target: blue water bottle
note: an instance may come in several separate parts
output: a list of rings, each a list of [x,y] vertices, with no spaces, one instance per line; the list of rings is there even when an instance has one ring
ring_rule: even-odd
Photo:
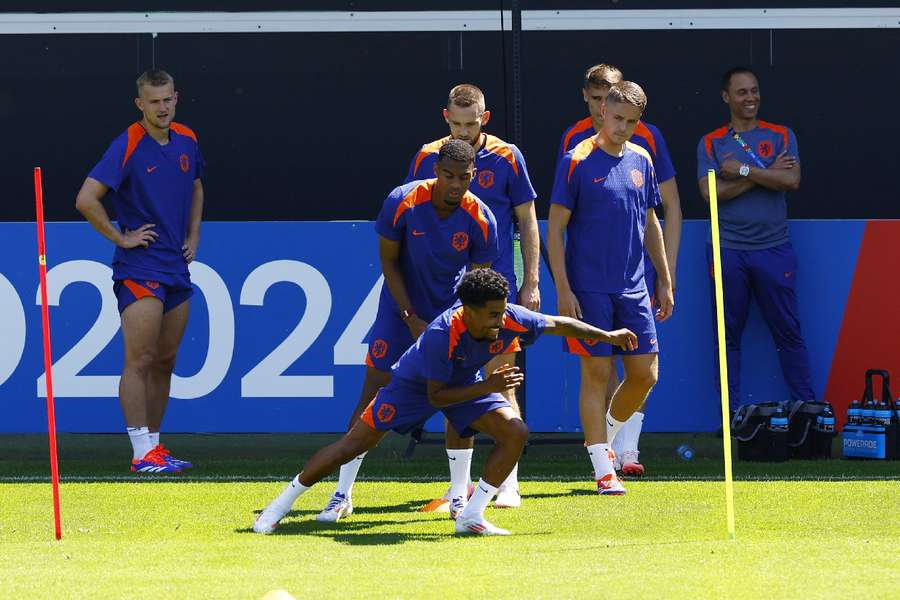
[[[686,444],[682,444],[675,450],[680,458],[686,461],[692,460],[694,453],[693,449]]]
[[[862,406],[859,400],[853,400],[850,404],[847,413],[847,424],[859,425],[862,421]]]

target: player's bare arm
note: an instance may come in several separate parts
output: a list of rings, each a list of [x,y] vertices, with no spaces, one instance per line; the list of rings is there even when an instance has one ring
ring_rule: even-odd
[[[202,216],[204,200],[204,194],[201,179],[196,179],[193,183],[191,212],[188,235],[182,248],[184,257],[187,263],[192,262],[196,256],[197,251],[200,239],[200,225],[202,220]]]
[[[427,324],[416,315],[409,297],[400,267],[400,243],[379,236],[379,254],[385,282],[394,300],[402,314],[407,314],[405,322],[415,340],[427,328]]]
[[[659,188],[663,206],[665,221],[663,231],[664,242],[666,258],[668,263],[673,291],[676,287],[676,269],[681,237],[683,217],[679,194],[676,179],[673,177],[659,184]]]
[[[749,164],[749,175],[745,178],[759,185],[775,191],[795,191],[799,188],[801,177],[800,167],[795,157],[782,152],[769,168],[760,168]],[[739,171],[742,163],[730,158],[722,164],[720,172],[724,179],[733,179],[741,177]]]
[[[596,340],[616,346],[627,351],[631,351],[637,349],[637,338],[634,333],[627,329],[621,329],[608,332],[571,317],[545,315],[546,323],[545,333],[560,336]]]
[[[516,388],[524,381],[524,375],[520,372],[518,367],[509,365],[498,368],[485,380],[466,386],[449,386],[445,383],[431,380],[427,380],[427,392],[429,404],[441,408],[468,401],[485,396],[490,393],[499,393]]]
[[[721,202],[728,201],[737,197],[745,193],[757,185],[756,183],[748,178],[744,177],[735,180],[727,179],[717,176],[716,180],[717,200]],[[708,177],[703,177],[698,182],[701,195],[705,202],[709,203]]]
[[[88,176],[83,184],[76,198],[76,208],[98,232],[118,246],[124,248],[147,247],[155,241],[159,235],[152,229],[156,224],[145,224],[135,230],[122,233],[111,221],[101,201],[108,192],[110,187]]]
[[[558,301],[558,310],[562,315],[577,318],[582,318],[582,312],[578,301],[571,289],[566,270],[565,257],[565,244],[563,238],[567,225],[571,216],[571,211],[567,208],[558,204],[550,204],[547,242],[550,267],[556,284]]]
[[[663,322],[670,317],[674,308],[673,289],[664,247],[662,231],[653,208],[647,210],[647,220],[645,228],[644,244],[648,254],[657,272],[657,281],[655,293],[657,304],[656,319]]]
[[[539,274],[540,266],[539,233],[534,203],[533,201],[513,207],[519,226],[521,251],[523,256],[524,274],[524,280],[519,295],[519,304],[531,310],[536,311],[540,310]]]

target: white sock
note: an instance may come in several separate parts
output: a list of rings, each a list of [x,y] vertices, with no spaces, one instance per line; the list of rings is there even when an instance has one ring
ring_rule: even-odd
[[[614,473],[614,469],[609,457],[609,443],[598,443],[586,447],[588,452],[594,469],[595,479],[601,479],[603,476]]]
[[[156,432],[149,432],[148,434],[151,446],[155,448],[160,442],[160,432],[158,431]]]
[[[508,476],[501,485],[499,489],[511,489],[518,490],[519,486],[517,478],[518,468],[518,463],[516,463]]]
[[[609,443],[613,443],[617,435],[622,428],[626,422],[616,420],[612,415],[608,412],[606,416],[607,430],[607,438]]]
[[[127,431],[133,450],[133,460],[141,460],[154,446],[150,443],[148,427],[144,426],[135,428],[127,427]]]
[[[368,452],[364,452],[340,467],[339,479],[335,493],[340,493],[349,498],[363,460]]]
[[[297,498],[307,491],[310,487],[305,486],[299,482],[299,474],[292,479],[282,492],[273,502],[273,504],[277,504],[285,511],[290,510]]]
[[[471,481],[471,465],[474,449],[446,449],[450,471],[450,476],[451,482],[449,495],[451,499],[455,497],[461,497],[465,498]]]
[[[487,483],[481,478],[476,486],[473,494],[459,518],[483,518],[483,514],[485,509],[497,493],[499,489]]]
[[[621,436],[623,438],[624,450],[637,452],[644,418],[644,413],[640,412],[635,412],[627,421]]]

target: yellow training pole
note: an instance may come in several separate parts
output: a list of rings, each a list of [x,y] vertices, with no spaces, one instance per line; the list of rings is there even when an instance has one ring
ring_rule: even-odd
[[[730,421],[727,361],[725,338],[723,287],[720,239],[717,199],[716,172],[712,168],[708,173],[709,199],[711,219],[711,232],[713,251],[713,258],[717,332],[720,379],[722,423],[723,431],[723,447],[725,466],[725,483],[727,527],[730,540],[735,538],[735,526],[733,488],[732,457],[730,434]]]

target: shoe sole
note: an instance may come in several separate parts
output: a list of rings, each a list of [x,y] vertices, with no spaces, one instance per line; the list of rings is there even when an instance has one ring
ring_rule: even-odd
[[[450,513],[450,501],[440,498],[431,501],[421,508],[418,512],[428,513],[432,512],[443,513]]]
[[[618,491],[606,491],[598,490],[598,495],[608,495],[613,496],[624,495],[628,492],[626,490]]]
[[[321,514],[316,516],[315,520],[318,522],[337,522],[346,518],[352,515],[354,511],[350,510],[339,514],[336,519],[325,518],[321,518],[322,516]]]
[[[636,467],[632,465],[625,465],[622,469],[622,474],[631,477],[642,477],[645,471],[643,467]]]

